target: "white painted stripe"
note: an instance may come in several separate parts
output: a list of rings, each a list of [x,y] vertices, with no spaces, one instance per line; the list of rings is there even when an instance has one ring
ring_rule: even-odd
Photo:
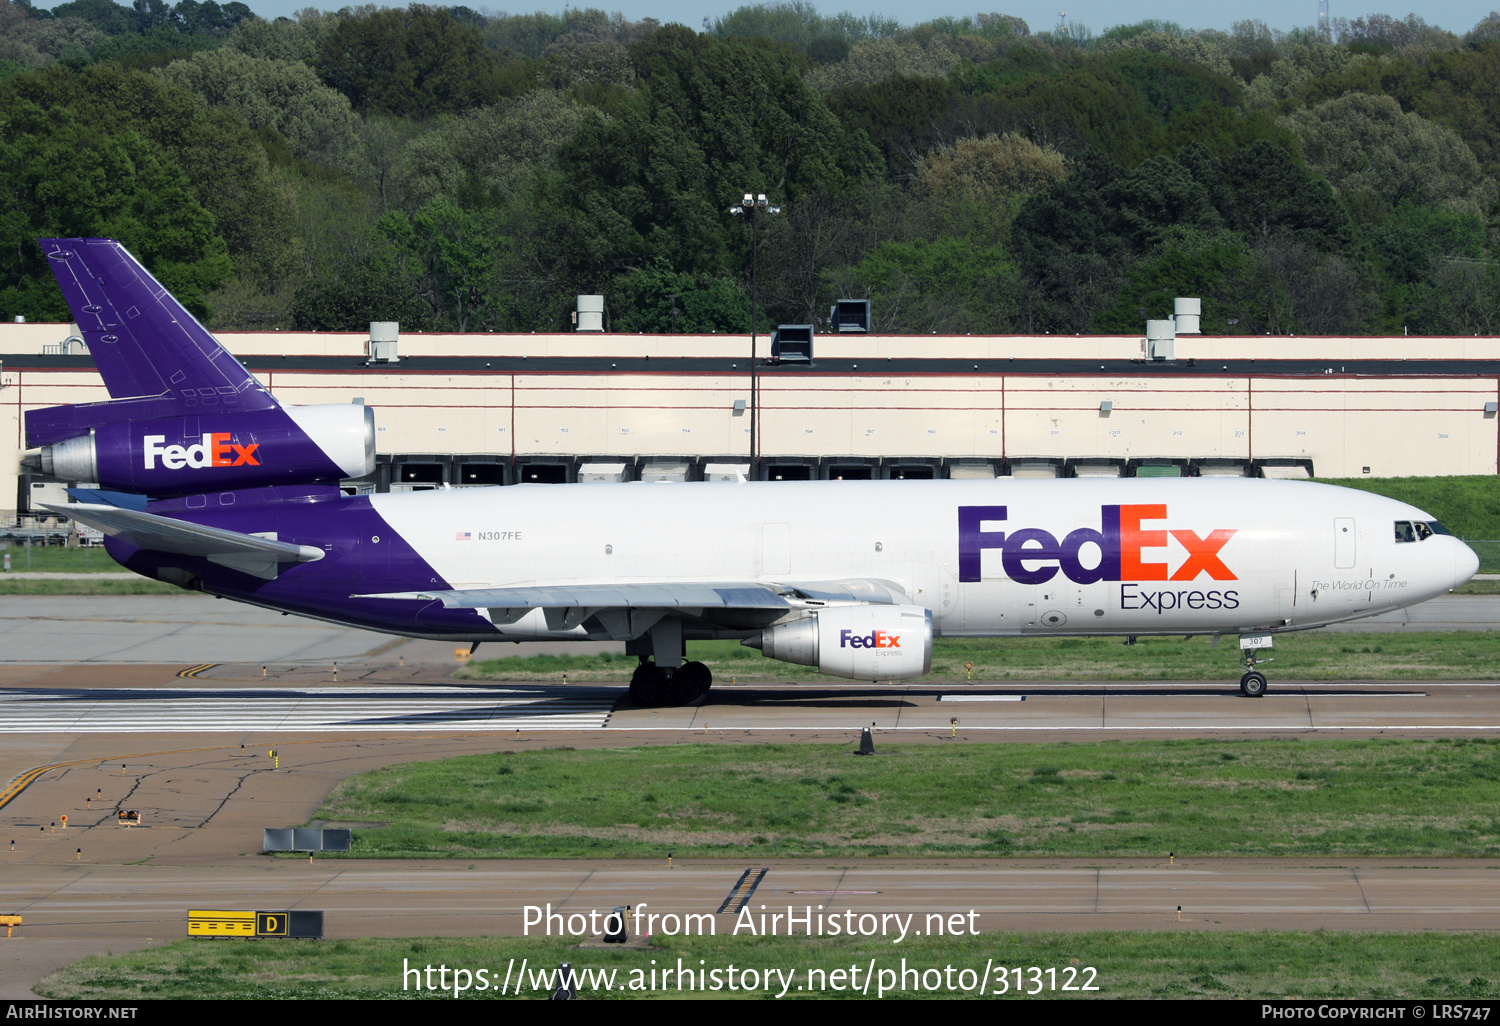
[[[939,696],[939,701],[952,702],[1020,702],[1025,701],[1026,696],[1020,695],[959,695],[945,694]]]
[[[258,696],[242,689],[220,698],[184,689],[106,689],[72,692],[12,691],[0,694],[0,732],[211,732],[256,730],[343,731],[482,731],[554,729],[599,729],[606,726],[619,693],[590,688],[591,693],[560,697],[532,690],[456,688],[404,689],[394,695],[389,688],[273,689],[274,693]]]

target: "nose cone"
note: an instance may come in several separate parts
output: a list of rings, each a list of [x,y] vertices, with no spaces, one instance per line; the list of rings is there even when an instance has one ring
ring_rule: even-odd
[[[1462,542],[1458,542],[1455,560],[1455,575],[1453,587],[1458,587],[1467,582],[1477,573],[1480,563],[1479,557],[1472,548]]]

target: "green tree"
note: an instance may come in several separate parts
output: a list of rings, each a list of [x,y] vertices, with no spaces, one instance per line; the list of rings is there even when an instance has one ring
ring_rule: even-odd
[[[1413,113],[1404,113],[1394,97],[1352,93],[1291,114],[1282,121],[1301,138],[1303,152],[1311,168],[1322,174],[1352,209],[1364,211],[1366,219],[1379,220],[1388,209],[1403,203],[1422,205],[1442,203],[1458,211],[1476,213],[1488,209],[1496,194],[1495,183],[1483,175],[1471,150],[1455,132]]]
[[[231,268],[223,240],[216,234],[213,217],[198,201],[183,169],[158,145],[132,130],[83,121],[65,110],[47,111],[30,102],[7,104],[0,116],[0,178],[10,199],[0,224],[0,308],[39,320],[71,319],[35,240],[40,237],[113,237],[123,242],[191,311],[207,317],[204,295],[227,278]]]
[[[414,4],[405,10],[387,9],[343,16],[332,33],[322,42],[316,66],[325,83],[347,96],[356,110],[422,118],[463,110],[493,102],[500,93],[500,67],[475,28],[460,23],[443,9]]]
[[[272,129],[282,136],[297,157],[329,165],[347,164],[354,149],[356,120],[346,97],[323,84],[308,66],[299,62],[250,57],[234,49],[224,48],[195,54],[191,59],[176,61],[155,73],[165,81],[191,93],[207,104],[231,109],[254,129]]]
[[[729,222],[725,207],[746,189],[776,194],[776,201],[792,204],[820,188],[848,190],[876,166],[865,140],[846,131],[803,80],[804,58],[787,48],[738,39],[724,43],[670,25],[631,47],[638,83],[629,101],[611,105],[608,117],[588,121],[558,155],[559,174],[547,188],[548,216],[558,225],[553,250],[570,275],[598,281],[644,266],[658,256],[673,268],[691,274],[728,275],[748,265],[745,234]]]
[[[555,91],[542,89],[446,120],[405,147],[400,172],[407,201],[416,206],[441,195],[470,204],[506,203],[526,190],[531,177],[552,167],[558,153],[587,123],[601,119],[597,109],[583,106]]]
[[[320,12],[313,8],[306,8],[296,13],[295,19],[279,18],[274,20],[248,19],[240,22],[225,42],[226,46],[252,57],[271,60],[298,61],[311,65],[315,62],[323,43],[335,30],[341,19],[337,14]]]
[[[291,239],[291,209],[288,195],[272,173],[262,145],[248,126],[228,109],[203,107],[192,95],[176,89],[152,75],[113,64],[97,64],[75,72],[58,65],[0,82],[0,111],[23,104],[81,124],[109,126],[111,131],[134,132],[161,148],[182,171],[197,202],[207,209],[238,270],[272,277],[290,271],[287,261]]]
[[[617,276],[606,293],[610,309],[615,312],[612,319],[612,330],[658,334],[739,333],[747,330],[750,317],[750,298],[739,282],[730,277],[698,275],[675,272],[658,260],[649,267]]]
[[[1016,315],[1017,272],[1014,264],[1001,247],[974,248],[966,239],[947,238],[933,241],[883,242],[854,266],[830,272],[832,288],[842,298],[870,298],[875,330],[894,333],[952,334],[1012,331]]]
[[[348,273],[335,278],[310,281],[299,288],[292,304],[292,321],[299,331],[364,331],[372,321],[394,321],[410,329],[421,330],[428,326],[429,310],[417,293],[416,283],[393,268],[377,264],[369,264],[351,269]]]

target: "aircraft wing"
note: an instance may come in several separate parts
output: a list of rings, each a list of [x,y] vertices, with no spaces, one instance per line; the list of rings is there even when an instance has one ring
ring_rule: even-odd
[[[372,598],[434,600],[449,608],[485,609],[496,624],[512,624],[539,608],[552,629],[566,629],[592,620],[619,640],[634,638],[666,615],[754,630],[769,625],[796,609],[833,602],[846,603],[896,604],[908,601],[898,585],[883,581],[857,579],[828,582],[790,583],[737,582],[650,582],[603,584],[568,584],[438,590],[358,596]]]
[[[817,602],[867,602],[883,604],[908,601],[897,584],[867,579],[829,582],[771,584],[756,582],[577,584],[428,591],[379,596],[440,600],[448,608],[518,607],[535,608],[579,607],[772,609],[784,611],[793,607],[794,600],[811,600]]]
[[[46,506],[53,512],[85,524],[142,549],[200,557],[266,580],[276,579],[281,563],[305,563],[323,558],[323,550],[314,547],[278,541],[273,537],[240,533],[191,523],[153,514],[106,505],[74,504]]]

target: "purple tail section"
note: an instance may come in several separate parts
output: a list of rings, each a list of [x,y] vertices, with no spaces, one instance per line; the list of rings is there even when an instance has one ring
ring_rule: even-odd
[[[264,388],[119,242],[108,239],[41,239],[42,248],[114,403],[55,408],[27,418],[28,445],[45,445],[102,424],[130,420],[274,409],[279,405]],[[130,413],[116,409],[118,400],[132,400]]]
[[[105,402],[50,407],[26,413],[27,445],[41,450],[22,463],[53,479],[96,484],[110,490],[156,497],[224,492],[261,486],[326,483],[369,475],[375,468],[375,430],[371,410],[355,405],[284,407],[116,241],[107,239],[42,239],[42,245],[112,399]]]

